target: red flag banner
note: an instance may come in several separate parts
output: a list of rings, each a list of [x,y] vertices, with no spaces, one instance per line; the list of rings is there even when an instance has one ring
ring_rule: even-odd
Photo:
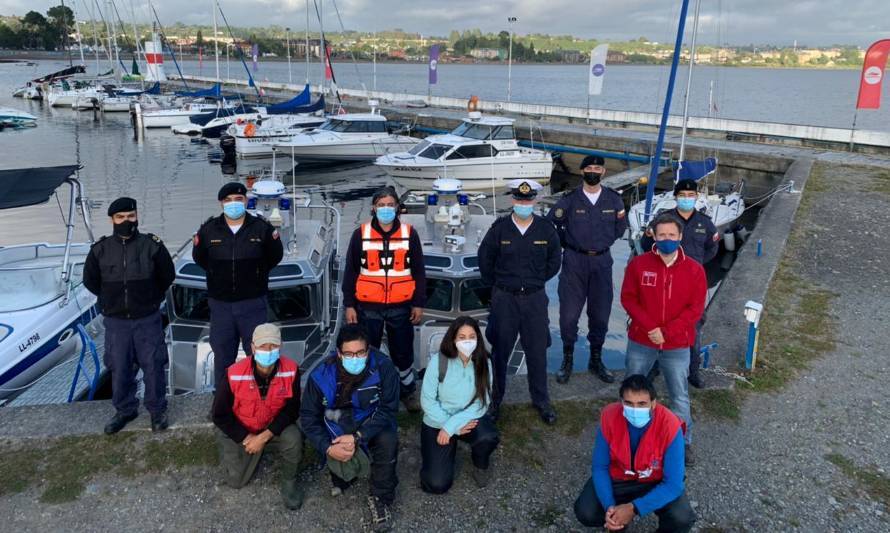
[[[888,58],[890,54],[890,39],[885,39],[873,43],[866,52],[860,79],[860,85],[856,109],[879,109],[882,85]]]
[[[330,45],[326,44],[325,47],[325,80],[332,80],[333,75],[332,71],[331,62],[331,49]]]

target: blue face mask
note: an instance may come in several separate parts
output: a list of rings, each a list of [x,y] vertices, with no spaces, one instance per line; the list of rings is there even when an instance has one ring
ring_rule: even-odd
[[[367,362],[368,356],[364,357],[359,357],[341,358],[342,365],[347,372],[353,375],[357,375],[361,373],[365,368]]]
[[[521,219],[526,219],[532,216],[534,206],[530,205],[514,204],[513,209],[514,213]]]
[[[375,208],[376,216],[379,222],[385,224],[389,224],[393,222],[396,217],[396,207],[391,207],[385,206]]]
[[[223,204],[223,211],[226,217],[230,219],[235,220],[240,219],[244,215],[245,211],[245,206],[243,202],[237,201],[231,201]]]
[[[688,212],[694,210],[696,202],[696,198],[690,198],[682,197],[677,199],[677,206],[680,211]]]
[[[636,408],[625,405],[623,407],[623,412],[624,416],[629,423],[635,427],[641,428],[647,425],[651,419],[651,410],[648,408]]]
[[[254,350],[254,360],[260,365],[266,367],[272,366],[279,359],[280,355],[280,350],[276,348],[272,350],[267,351],[263,350]]]
[[[679,240],[674,240],[667,239],[656,241],[655,245],[659,253],[666,255],[670,255],[677,251],[680,245],[681,241]]]

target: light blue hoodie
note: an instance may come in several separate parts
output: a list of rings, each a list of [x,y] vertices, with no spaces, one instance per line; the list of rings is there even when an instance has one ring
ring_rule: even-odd
[[[475,394],[475,376],[472,359],[465,367],[459,356],[448,360],[448,369],[443,382],[439,384],[439,367],[438,356],[432,358],[427,366],[423,381],[421,395],[421,403],[424,413],[423,423],[437,429],[443,429],[452,437],[465,425],[472,420],[481,418],[487,410],[478,399],[470,403]],[[493,373],[491,364],[489,360],[489,379],[490,385]]]

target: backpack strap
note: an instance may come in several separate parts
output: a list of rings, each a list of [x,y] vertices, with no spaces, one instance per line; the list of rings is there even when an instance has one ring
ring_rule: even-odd
[[[447,373],[448,365],[448,360],[443,354],[439,353],[438,356],[438,379],[439,383],[443,382]]]

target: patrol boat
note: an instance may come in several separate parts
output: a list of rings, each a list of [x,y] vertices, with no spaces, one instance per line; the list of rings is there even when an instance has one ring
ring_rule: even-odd
[[[82,281],[84,263],[93,240],[88,207],[82,184],[73,174],[79,167],[75,165],[5,170],[0,171],[0,210],[36,205],[47,202],[58,188],[67,183],[70,189],[65,242],[61,244],[37,243],[0,247],[0,335],[0,399],[7,398],[28,386],[58,363],[74,355],[79,346],[78,325],[87,326],[97,317],[96,297],[85,288]],[[89,242],[77,243],[73,241],[75,218],[79,207]]]
[[[298,362],[305,376],[332,349],[340,319],[340,292],[338,286],[340,212],[327,204],[313,204],[306,194],[289,193],[281,181],[263,180],[254,183],[249,192],[248,212],[262,217],[276,227],[284,245],[284,258],[269,274],[269,291],[267,295],[270,320],[280,326],[282,337],[281,353]],[[207,300],[205,271],[192,260],[192,241],[188,240],[174,255],[176,278],[167,296],[166,310],[169,321],[166,334],[170,358],[168,381],[171,393],[206,392],[214,389],[214,358],[209,342],[210,313]]]

